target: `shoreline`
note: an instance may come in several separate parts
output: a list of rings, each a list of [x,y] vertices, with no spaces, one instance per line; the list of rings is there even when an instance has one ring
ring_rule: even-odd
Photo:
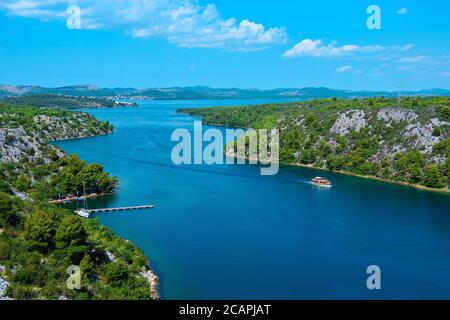
[[[94,135],[73,137],[71,138],[62,138],[60,139],[48,140],[48,144],[49,142],[50,144],[59,142],[64,141],[69,141],[82,139],[86,139],[98,137],[105,136],[114,133],[114,130],[108,132],[96,134]]]
[[[403,186],[413,188],[418,190],[425,191],[435,192],[443,194],[450,194],[450,189],[446,188],[439,189],[433,188],[428,187],[416,184],[406,183],[408,182],[396,181],[392,180],[378,177],[370,175],[366,176],[342,170],[336,171],[325,168],[315,167],[312,165],[308,165],[297,163],[282,163],[282,164],[290,166],[300,167],[319,170],[334,173],[346,175],[371,180]]]
[[[147,268],[144,268],[140,273],[141,276],[145,278],[149,285],[150,292],[149,295],[151,300],[160,300],[161,296],[159,290],[159,279],[154,269],[151,267],[149,257],[143,253],[147,259]],[[104,133],[91,136],[84,136],[73,138],[53,140],[48,142],[55,143],[61,141],[66,141],[84,139],[93,138],[101,136],[105,136],[114,133],[114,129],[112,131]],[[114,194],[115,192],[110,193],[100,194],[92,194],[85,197],[88,199],[96,199],[96,198]],[[57,202],[49,202],[52,204],[62,204],[65,202],[59,202],[61,200],[56,200]],[[118,234],[114,232],[112,233],[118,236],[124,241],[128,241]],[[64,150],[54,145],[58,149],[67,154]],[[137,245],[131,242],[135,247],[141,250]],[[74,197],[73,200],[77,200]]]
[[[159,290],[159,279],[152,267],[151,267],[149,261],[147,264],[147,269],[143,269],[140,274],[142,276],[146,279],[149,285],[150,289],[150,298],[153,300],[160,300],[161,298]]]
[[[55,199],[49,200],[49,203],[52,204],[65,204],[83,200],[91,199],[95,199],[99,197],[102,197],[115,194],[115,192],[110,192],[108,193],[102,193],[100,194],[94,193],[84,196],[74,196],[70,197],[68,196],[61,199]]]
[[[336,173],[366,179],[403,186],[413,188],[417,190],[426,191],[443,194],[450,195],[450,189],[448,185],[441,189],[428,187],[423,185],[388,179],[375,176],[371,175],[362,175],[343,170],[335,171],[337,170],[332,170],[322,167],[314,167],[314,165],[307,165],[299,163],[287,163],[279,162],[280,164],[290,166],[294,166],[307,168]],[[226,128],[241,129],[247,130],[248,128],[235,127],[228,124],[223,124],[209,123],[204,121],[204,116],[191,114],[184,109],[178,109],[177,113],[185,114],[191,117],[197,117],[201,119],[203,124],[205,125],[222,128]],[[238,158],[237,154],[231,155],[228,154],[226,148],[224,154],[231,157]],[[225,149],[229,142],[226,142],[224,147]],[[249,160],[247,156],[245,156],[245,160]]]
[[[398,181],[382,178],[370,175],[366,176],[342,170],[336,171],[321,167],[315,167],[312,165],[307,165],[299,163],[284,163],[280,162],[280,165],[283,165],[295,167],[300,167],[310,169],[314,169],[327,172],[351,176],[369,180],[373,180],[385,183],[400,185],[401,186],[413,188],[417,190],[432,192],[441,194],[450,195],[450,190],[448,187],[440,189],[432,188],[421,185],[408,183],[406,182]],[[230,155],[224,151],[225,156],[234,158],[238,159],[237,155]],[[245,157],[245,160],[249,160],[248,157]]]

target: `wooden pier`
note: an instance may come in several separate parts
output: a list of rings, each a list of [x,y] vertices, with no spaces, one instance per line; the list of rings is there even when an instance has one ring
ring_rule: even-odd
[[[92,209],[86,210],[89,214],[96,213],[108,213],[124,211],[142,210],[147,209],[153,209],[154,207],[154,205],[143,205],[141,206],[132,206],[126,207],[110,208]]]

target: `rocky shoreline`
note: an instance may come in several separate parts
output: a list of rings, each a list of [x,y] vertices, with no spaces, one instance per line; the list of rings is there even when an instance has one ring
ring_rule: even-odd
[[[147,268],[143,268],[143,269],[140,273],[140,275],[146,279],[149,285],[150,289],[150,298],[154,300],[159,300],[160,298],[159,287],[159,279],[155,272],[151,267],[149,261],[147,264]],[[98,136],[101,136],[113,133],[112,129],[111,131],[103,133],[93,136],[82,136],[70,138],[54,140],[52,142],[72,140],[90,138]],[[99,196],[104,196],[102,195],[96,195]]]
[[[147,262],[147,268],[143,268],[142,270],[139,274],[146,279],[150,289],[150,298],[153,300],[159,300],[160,298],[159,287],[159,279],[155,272],[151,267],[150,262]],[[115,257],[110,252],[106,252],[106,253],[111,261],[115,261]],[[111,193],[107,194],[98,195],[92,196],[91,194],[91,198],[95,198],[99,196],[110,195]],[[77,138],[67,139],[64,140],[81,139],[86,138],[84,137],[75,137]],[[112,130],[111,132],[100,134],[98,136],[109,134],[113,132]],[[62,140],[55,140],[54,142],[60,141],[64,141]],[[56,202],[54,203],[58,203],[60,202]]]
[[[21,125],[12,128],[8,126],[4,128],[0,128],[0,162],[7,163],[19,164],[25,159],[33,161],[38,159],[42,159],[47,163],[53,162],[52,152],[58,157],[62,157],[65,153],[56,147],[47,143],[50,141],[54,142],[63,140],[78,139],[86,138],[109,134],[113,132],[112,127],[105,126],[87,130],[85,124],[86,119],[95,122],[85,114],[80,113],[65,114],[64,120],[68,119],[68,121],[62,121],[56,116],[50,116],[38,114],[31,118],[35,126],[32,130],[28,130]],[[137,275],[141,276],[146,279],[149,286],[149,298],[155,300],[161,298],[158,290],[159,282],[158,276],[151,268],[149,262]],[[10,299],[6,295],[7,289],[9,285],[6,275],[6,267],[0,266],[0,300]],[[114,256],[111,255],[110,259],[114,260]],[[77,125],[72,128],[72,124]],[[28,195],[24,195],[28,200]],[[0,233],[4,230],[0,229]]]
[[[146,279],[150,287],[150,295],[151,299],[155,300],[159,300],[160,299],[159,286],[159,278],[150,266],[150,264],[149,264],[147,269],[143,269],[140,274]]]
[[[299,163],[280,163],[282,164],[290,166],[300,167],[319,170],[329,172],[346,175],[367,179],[393,184],[414,188],[420,190],[433,192],[446,194],[450,194],[450,188],[435,189],[437,188],[431,188],[421,185],[398,181],[380,178],[381,177],[360,175],[350,172],[341,170],[337,171],[330,170],[326,168],[316,167],[312,165],[307,165]],[[228,157],[238,159],[243,159],[238,157],[234,150],[231,149],[223,153]],[[258,159],[250,159],[247,157],[245,157],[245,160],[251,160],[258,161]]]
[[[10,298],[6,296],[6,292],[9,285],[5,278],[2,277],[3,273],[6,271],[6,267],[2,265],[0,265],[0,301],[3,300],[10,300]]]
[[[351,172],[345,171],[339,170],[341,171],[335,171],[324,168],[316,167],[312,165],[306,165],[298,163],[294,163],[292,164],[286,164],[286,165],[306,168],[313,169],[345,175],[352,176],[360,178],[373,180],[382,182],[387,183],[410,187],[420,190],[441,193],[446,194],[450,194],[450,189],[446,188],[441,189],[431,188],[424,186],[416,184],[412,184],[404,182],[380,178],[381,177],[359,175]]]

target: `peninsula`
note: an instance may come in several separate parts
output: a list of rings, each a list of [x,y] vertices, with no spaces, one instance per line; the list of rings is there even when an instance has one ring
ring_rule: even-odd
[[[184,109],[178,111],[195,116],[201,116],[206,124],[259,129],[280,129],[280,159],[283,163],[318,168],[391,182],[399,183],[442,192],[449,192],[450,162],[450,97],[417,97],[381,98],[348,99],[344,100],[335,98],[312,100],[301,102],[270,104],[260,106]]]
[[[83,299],[122,299],[145,300],[158,298],[158,280],[143,253],[131,243],[123,240],[95,220],[84,220],[74,215],[71,211],[49,204],[48,200],[58,195],[81,194],[84,184],[89,192],[104,193],[111,192],[117,186],[117,179],[111,176],[98,164],[87,164],[75,155],[69,156],[47,142],[57,140],[88,137],[111,133],[114,129],[109,123],[100,121],[85,113],[67,111],[59,109],[36,108],[0,103],[0,283],[0,299]],[[82,276],[79,290],[72,290],[66,286],[67,274],[66,269],[72,265],[79,266]]]

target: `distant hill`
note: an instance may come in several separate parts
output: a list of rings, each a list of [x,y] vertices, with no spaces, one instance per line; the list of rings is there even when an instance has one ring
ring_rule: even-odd
[[[356,91],[333,89],[322,87],[290,88],[283,88],[267,90],[253,89],[227,88],[212,88],[205,86],[158,88],[141,89],[129,88],[101,88],[91,85],[84,85],[49,88],[37,86],[24,86],[0,85],[0,98],[47,94],[58,95],[92,97],[142,99],[169,100],[203,100],[207,99],[211,100],[232,99],[288,99],[297,100],[334,97],[341,98],[380,97],[381,96],[387,97],[410,96],[450,96],[450,90],[444,89],[431,89],[416,91],[403,91],[399,92],[379,91]]]
[[[53,108],[72,109],[95,108],[133,107],[138,105],[134,103],[121,102],[110,99],[95,97],[72,96],[49,94],[33,94],[31,95],[25,95],[4,97],[1,101],[11,105],[22,106],[30,106],[38,108]]]

